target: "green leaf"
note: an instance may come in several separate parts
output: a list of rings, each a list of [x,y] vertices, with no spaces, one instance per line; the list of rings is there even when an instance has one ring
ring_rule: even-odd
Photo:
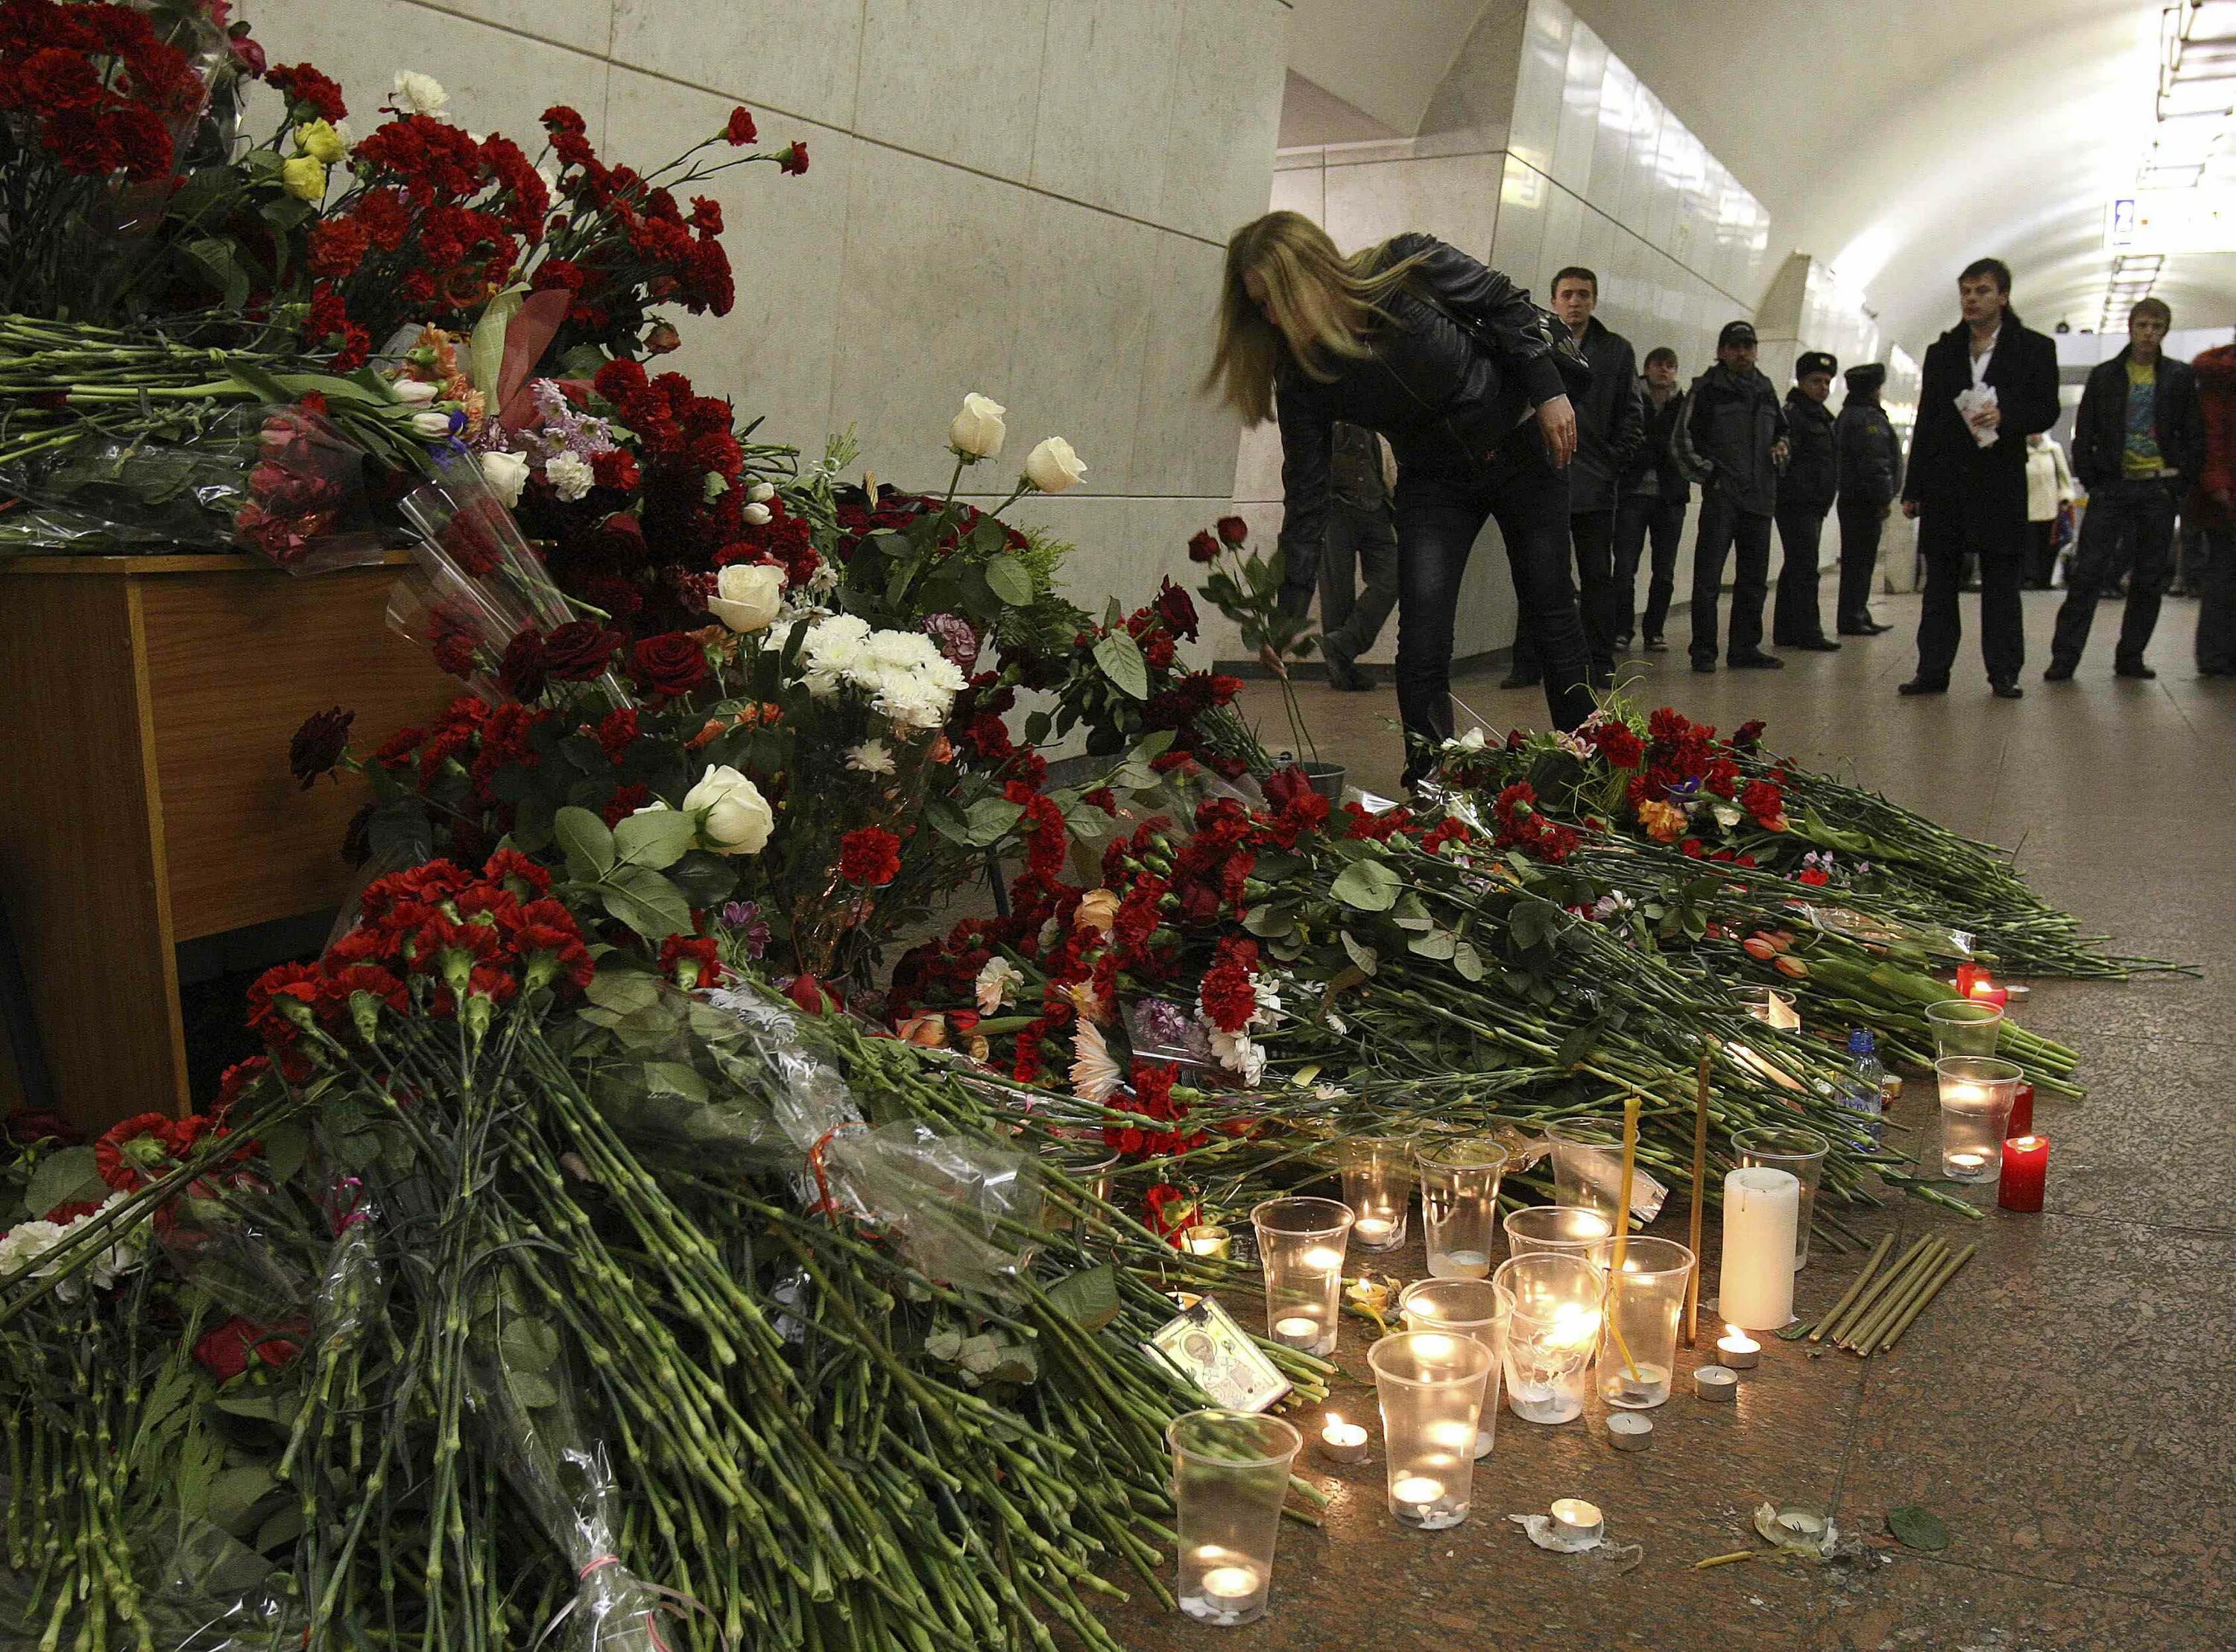
[[[687,934],[691,928],[690,911],[679,889],[659,872],[641,867],[621,867],[601,886],[600,895],[608,914],[650,941],[661,941],[671,935]]]
[[[621,863],[658,870],[672,865],[693,847],[696,835],[690,813],[666,810],[633,815],[621,821],[612,832],[612,844]]]
[[[260,1465],[253,1465],[222,1471],[211,1478],[205,1516],[212,1522],[238,1537],[255,1504],[275,1488],[276,1482],[270,1471]]]
[[[1049,1287],[1047,1293],[1052,1305],[1090,1333],[1102,1331],[1117,1317],[1121,1306],[1115,1268],[1108,1263],[1070,1274]]]
[[[1243,927],[1247,932],[1262,939],[1273,939],[1291,934],[1295,928],[1295,908],[1290,903],[1262,904],[1251,908],[1243,920]]]
[[[283,1184],[293,1181],[306,1157],[309,1143],[307,1125],[300,1119],[288,1119],[258,1132],[266,1164],[273,1179]]]
[[[570,873],[583,882],[596,882],[615,869],[616,856],[614,836],[599,815],[581,807],[567,807],[557,810],[554,821],[555,835],[568,859]]]
[[[1378,967],[1378,954],[1374,948],[1358,942],[1347,930],[1340,933],[1342,945],[1354,965],[1365,975],[1371,976],[1377,973]]]
[[[1950,1548],[1952,1539],[1949,1528],[1936,1516],[1920,1504],[1904,1504],[1890,1510],[1885,1519],[1888,1529],[1905,1547],[1926,1552],[1938,1552]]]
[[[1034,586],[1030,572],[1018,557],[1004,554],[995,558],[984,564],[983,573],[990,587],[1001,600],[1011,606],[1020,607],[1030,606],[1034,597]]]
[[[971,847],[989,847],[1014,829],[1022,816],[1022,806],[1002,798],[987,797],[979,799],[970,805],[967,812],[968,829],[963,841]]]
[[[269,1553],[284,1545],[293,1544],[304,1531],[304,1521],[300,1504],[290,1502],[261,1522],[251,1545],[260,1552]]]
[[[1448,930],[1432,929],[1429,933],[1413,937],[1408,943],[1408,950],[1416,955],[1432,960],[1447,960],[1455,957],[1457,943],[1456,936]]]
[[[558,1403],[559,1394],[555,1386],[542,1374],[508,1367],[504,1375],[505,1384],[516,1400],[523,1406],[530,1410],[551,1407]]]
[[[673,1096],[703,1105],[709,1098],[705,1080],[689,1063],[671,1061],[647,1061],[642,1069],[645,1089],[648,1094]]]
[[[1393,921],[1399,928],[1425,933],[1435,928],[1435,921],[1417,892],[1408,889],[1401,897],[1394,909]]]
[[[516,1316],[507,1321],[499,1338],[499,1354],[507,1372],[522,1372],[539,1375],[549,1370],[557,1359],[561,1341],[553,1327],[538,1320]]]
[[[1118,629],[1099,639],[1093,651],[1097,665],[1116,687],[1135,700],[1145,701],[1149,698],[1148,665],[1133,637]]]
[[[1480,954],[1472,944],[1464,941],[1456,941],[1452,960],[1456,970],[1464,979],[1471,982],[1481,981],[1485,974],[1485,967]]]
[[[941,836],[959,845],[970,846],[971,824],[959,809],[945,797],[936,797],[928,801],[924,809],[924,820]]]
[[[602,968],[585,989],[586,996],[594,1003],[622,1016],[634,1013],[650,1006],[657,999],[660,988],[654,977],[648,974],[620,967]]]
[[[1386,911],[1394,905],[1402,887],[1398,875],[1386,862],[1378,859],[1362,859],[1347,867],[1331,884],[1331,894],[1354,909],[1372,912]]]
[[[1038,745],[1046,743],[1052,730],[1052,720],[1049,713],[1044,711],[1036,711],[1028,715],[1023,726],[1024,741],[1029,744]]]
[[[59,1149],[43,1156],[32,1177],[24,1197],[25,1213],[35,1218],[43,1218],[47,1211],[60,1203],[104,1200],[109,1190],[95,1170],[94,1147],[88,1145]]]
[[[693,908],[708,908],[719,906],[738,888],[739,871],[728,857],[694,849],[664,870]]]

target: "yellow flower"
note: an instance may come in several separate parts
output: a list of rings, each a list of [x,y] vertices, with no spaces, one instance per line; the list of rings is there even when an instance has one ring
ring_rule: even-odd
[[[327,186],[327,167],[323,161],[308,155],[301,155],[284,161],[282,167],[282,181],[288,193],[306,201],[316,203],[323,200]]]
[[[346,154],[346,146],[340,134],[330,121],[321,119],[296,128],[295,139],[300,152],[324,165],[330,166],[340,162]]]
[[[1647,798],[1638,804],[1639,817],[1651,838],[1657,842],[1667,842],[1675,841],[1684,830],[1687,817],[1683,810],[1666,803]]]

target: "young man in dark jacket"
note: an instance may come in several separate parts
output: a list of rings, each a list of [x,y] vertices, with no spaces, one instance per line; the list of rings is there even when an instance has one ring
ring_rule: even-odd
[[[1968,552],[1978,555],[1983,656],[1992,692],[1998,698],[2018,699],[2024,650],[2020,584],[2027,548],[2026,436],[2052,426],[2060,413],[2055,347],[2050,338],[2024,327],[2009,305],[2010,272],[2000,259],[1983,259],[1966,267],[1958,281],[1962,320],[1929,347],[1923,370],[1918,416],[1902,493],[1904,513],[1919,520],[1918,547],[1926,566],[1917,675],[1898,690],[1904,695],[1945,693],[1961,635],[1958,601],[1962,565]]]
[[[1661,345],[1647,352],[1641,387],[1644,436],[1620,483],[1615,535],[1615,642],[1618,652],[1628,649],[1634,632],[1636,572],[1650,537],[1651,556],[1648,598],[1643,620],[1643,646],[1648,652],[1666,650],[1663,631],[1674,591],[1674,569],[1691,488],[1674,453],[1676,427],[1686,403],[1678,385],[1679,361],[1674,350]]]
[[[2195,481],[2205,460],[2205,437],[2195,373],[2189,364],[2164,357],[2160,347],[2172,319],[2165,302],[2147,296],[2130,310],[2128,346],[2090,372],[2075,418],[2073,469],[2089,497],[2044,680],[2069,681],[2085,649],[2100,593],[2123,565],[2132,569],[2114,668],[2118,676],[2148,679],[2157,674],[2143,662],[2171,571],[2176,504]]]
[[[1727,661],[1734,668],[1780,668],[1784,662],[1762,650],[1763,610],[1767,593],[1771,531],[1777,495],[1777,467],[1787,453],[1786,419],[1773,386],[1755,365],[1759,340],[1751,322],[1726,323],[1718,338],[1717,364],[1694,380],[1677,432],[1680,462],[1702,483],[1703,497],[1693,577],[1690,656],[1694,672],[1713,672],[1717,667],[1720,591],[1726,561],[1737,549]]]
[[[1841,541],[1837,627],[1843,636],[1873,636],[1892,628],[1873,619],[1868,607],[1884,519],[1902,488],[1903,461],[1900,442],[1879,400],[1888,370],[1883,364],[1864,364],[1846,372],[1847,397],[1834,427],[1838,461],[1838,515]]]
[[[1629,342],[1596,320],[1597,279],[1595,271],[1571,266],[1555,275],[1551,294],[1553,311],[1572,335],[1592,369],[1591,387],[1576,404],[1577,448],[1568,470],[1570,537],[1593,686],[1610,687],[1620,606],[1615,591],[1615,536],[1619,479],[1641,444],[1643,431],[1634,351]],[[1512,672],[1502,686],[1518,688],[1535,685],[1541,676],[1527,627],[1518,626]]]
[[[1823,523],[1836,501],[1838,470],[1833,416],[1826,406],[1838,364],[1833,355],[1807,351],[1796,359],[1795,382],[1784,401],[1791,449],[1778,483],[1775,515],[1782,552],[1772,629],[1776,646],[1821,652],[1838,652],[1839,645],[1825,635],[1818,603],[1819,554]]]

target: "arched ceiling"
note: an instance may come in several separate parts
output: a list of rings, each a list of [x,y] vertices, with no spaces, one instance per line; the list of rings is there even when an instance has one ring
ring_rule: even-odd
[[[2102,239],[2107,201],[2130,192],[2152,119],[2159,0],[1568,0],[1571,6],[1771,211],[1772,252],[1807,251],[1860,284],[1888,339],[1915,350],[1954,319],[1954,275],[1973,256],[2003,256],[2016,270],[2015,303],[2035,325],[2095,326],[2109,264]],[[1295,0],[1289,66],[1397,132],[1416,131],[1435,86],[1484,6],[1482,0]],[[2236,255],[2169,258],[2157,287],[2183,327],[2236,324]]]

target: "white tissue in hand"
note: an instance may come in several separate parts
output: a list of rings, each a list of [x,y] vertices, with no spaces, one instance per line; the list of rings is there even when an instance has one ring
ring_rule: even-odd
[[[1996,428],[1975,425],[1970,423],[1975,415],[1984,409],[2000,405],[1996,386],[1982,384],[1969,387],[1954,398],[1961,416],[1965,419],[1977,446],[1983,449],[1996,444],[1999,432]]]

